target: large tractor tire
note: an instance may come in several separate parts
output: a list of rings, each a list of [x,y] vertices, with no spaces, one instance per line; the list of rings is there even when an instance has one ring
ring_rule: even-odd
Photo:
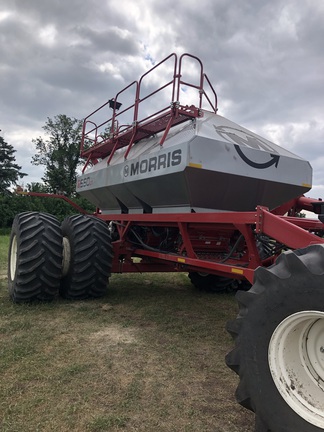
[[[53,216],[48,214],[33,212],[26,212],[17,215],[13,222],[10,239],[8,262],[8,281],[9,295],[12,300],[17,303],[28,302],[36,300],[43,301],[52,300],[54,296],[58,293],[62,271],[62,256],[63,250],[61,229],[58,220]]]
[[[63,271],[63,277],[61,283],[60,293],[64,298],[77,300],[91,298],[99,298],[106,294],[110,275],[113,255],[111,240],[109,229],[107,224],[96,217],[81,215],[73,215],[65,219],[62,223],[62,228],[64,248]]]
[[[198,290],[203,291],[215,293],[219,293],[230,292],[238,288],[238,281],[225,277],[223,277],[212,274],[193,272],[189,272],[188,276],[191,282]]]
[[[240,381],[236,393],[237,401],[243,406],[253,411],[256,416],[256,432],[317,432],[324,431],[324,245],[313,245],[301,250],[284,252],[277,260],[276,264],[267,269],[263,268],[256,269],[254,286],[247,292],[238,291],[239,314],[236,320],[229,322],[227,328],[235,340],[235,348],[226,357],[226,364],[239,375]]]

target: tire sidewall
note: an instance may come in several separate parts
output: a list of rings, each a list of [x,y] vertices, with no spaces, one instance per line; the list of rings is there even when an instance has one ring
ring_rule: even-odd
[[[63,238],[66,238],[69,243],[70,253],[68,269],[66,275],[63,276],[61,280],[61,286],[68,288],[71,283],[71,282],[73,275],[74,264],[75,254],[75,244],[74,239],[73,228],[71,224],[69,224],[69,219],[71,218],[68,218],[64,219],[61,225],[62,232]]]
[[[8,258],[8,289],[9,295],[12,300],[15,300],[16,294],[17,275],[18,269],[18,259],[20,251],[20,233],[18,221],[19,216],[15,216],[12,226],[9,243]],[[12,274],[11,270],[12,264],[12,251],[14,240],[16,238],[16,245],[17,249],[16,254],[16,258],[14,278],[12,278]]]

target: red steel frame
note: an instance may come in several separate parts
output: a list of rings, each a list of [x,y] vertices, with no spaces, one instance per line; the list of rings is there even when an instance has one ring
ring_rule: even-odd
[[[176,271],[209,273],[236,279],[247,280],[252,283],[255,269],[260,266],[270,266],[281,252],[265,259],[261,258],[256,243],[256,235],[265,235],[281,244],[283,248],[297,249],[305,247],[311,244],[324,243],[324,239],[319,236],[324,234],[324,225],[320,220],[278,215],[261,206],[254,212],[195,213],[175,214],[134,214],[114,215],[96,215],[107,222],[114,222],[118,231],[119,239],[113,242],[114,250],[113,272],[148,272],[161,271],[172,272]],[[176,228],[181,236],[181,244],[179,248],[179,253],[156,251],[149,248],[135,246],[129,241],[128,234],[133,227],[161,227]],[[222,236],[230,236],[237,232],[244,237],[242,256],[228,258],[225,263],[221,255],[201,257],[199,252],[205,247],[207,251],[211,252],[204,239],[197,242],[197,234],[202,233],[209,239],[217,239]],[[308,198],[302,197],[294,201],[295,208],[302,209],[310,209],[322,202]],[[140,263],[133,258],[141,258]]]
[[[281,214],[287,211],[287,204],[270,212],[266,207],[258,206],[254,212],[171,213],[167,214],[121,214],[103,215],[98,211],[95,216],[109,223],[113,223],[118,232],[118,240],[112,241],[114,254],[112,269],[112,273],[135,272],[197,272],[214,274],[235,279],[246,280],[253,284],[254,270],[260,266],[268,267],[273,264],[283,248],[296,249],[303,248],[313,244],[324,243],[324,224],[319,220],[285,215]],[[177,253],[154,250],[149,244],[145,247],[135,246],[129,238],[129,234],[134,227],[153,228],[172,228],[177,231],[181,239]],[[213,253],[213,247],[210,243],[217,242],[220,238],[229,239],[235,235],[243,235],[241,255],[228,258],[225,262],[221,253]],[[323,211],[324,203],[320,200],[314,200],[303,196],[289,202],[290,213],[295,214],[303,210],[307,210],[319,214]],[[256,243],[256,235],[264,235],[282,244],[282,249],[272,256],[262,259]],[[56,198],[65,200],[79,212],[85,214],[89,214],[64,195],[30,192],[25,194],[31,196]]]

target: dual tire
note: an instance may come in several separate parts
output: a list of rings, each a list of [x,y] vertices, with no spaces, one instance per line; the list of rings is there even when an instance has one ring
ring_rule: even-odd
[[[75,299],[97,298],[102,296],[106,293],[112,262],[112,246],[108,227],[106,223],[94,217],[81,215],[76,215],[66,218],[61,225],[55,217],[49,214],[34,212],[26,212],[17,215],[13,222],[9,246],[8,269],[8,280],[9,296],[14,302],[19,303],[34,301],[48,301],[53,299],[59,291],[64,298]]]

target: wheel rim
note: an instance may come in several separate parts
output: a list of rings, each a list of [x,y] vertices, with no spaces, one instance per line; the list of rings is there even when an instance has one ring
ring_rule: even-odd
[[[17,263],[17,238],[15,234],[12,239],[10,254],[10,277],[12,281],[15,279]]]
[[[324,312],[314,311],[303,311],[294,314],[288,317],[280,323],[274,332],[270,341],[268,355],[270,370],[275,384],[278,390],[288,405],[302,418],[312,424],[323,429],[324,427]]]

